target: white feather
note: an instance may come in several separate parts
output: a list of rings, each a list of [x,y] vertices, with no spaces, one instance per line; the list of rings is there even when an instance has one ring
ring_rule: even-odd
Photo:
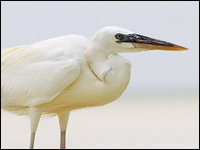
[[[2,52],[1,61],[2,84],[1,82],[2,106],[4,109],[16,111],[21,111],[25,108],[29,108],[34,107],[41,110],[43,112],[49,114],[68,112],[75,109],[103,105],[115,100],[121,95],[128,85],[130,77],[130,64],[127,60],[116,54],[113,54],[115,48],[119,46],[116,42],[115,36],[116,32],[123,32],[127,33],[128,31],[120,28],[110,27],[98,32],[90,42],[84,37],[77,35],[70,35],[51,39],[25,46],[8,49]],[[111,38],[103,44],[105,37],[102,36],[105,34]],[[131,45],[124,45],[124,49],[127,49]]]

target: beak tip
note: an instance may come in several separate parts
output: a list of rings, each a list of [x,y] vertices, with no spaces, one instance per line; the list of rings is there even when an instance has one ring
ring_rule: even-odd
[[[168,47],[164,50],[180,51],[185,51],[190,50],[188,48],[181,46],[173,44],[172,47]]]
[[[185,51],[190,50],[188,48],[184,47],[180,47],[180,50]]]

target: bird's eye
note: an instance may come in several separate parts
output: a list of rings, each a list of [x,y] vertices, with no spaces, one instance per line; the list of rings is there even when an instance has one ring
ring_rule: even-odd
[[[115,37],[120,40],[121,39],[123,38],[123,35],[121,34],[117,34]]]

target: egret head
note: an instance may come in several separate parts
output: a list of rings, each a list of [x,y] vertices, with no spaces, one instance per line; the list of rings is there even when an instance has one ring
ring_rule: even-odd
[[[176,51],[180,51],[187,50],[187,48],[174,44],[167,42],[155,39],[141,35],[135,33],[125,29],[113,26],[109,26],[111,27],[106,27],[97,32],[94,36],[92,40],[94,43],[94,41],[103,47],[107,48],[105,49],[111,51],[111,53],[114,52],[118,53],[129,52],[138,52],[150,50],[163,50]]]

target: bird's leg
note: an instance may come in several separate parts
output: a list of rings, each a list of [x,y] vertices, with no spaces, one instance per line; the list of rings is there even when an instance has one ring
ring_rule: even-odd
[[[31,133],[30,148],[31,149],[35,148],[34,147],[35,135],[35,133]]]
[[[42,112],[38,109],[34,108],[30,108],[29,116],[30,118],[31,135],[30,145],[30,149],[33,149],[34,147],[35,135],[39,122]]]
[[[60,139],[61,139],[60,142],[60,149],[65,149],[66,145],[65,143],[66,139],[66,131],[69,117],[70,113],[71,112],[67,112],[67,113],[58,114],[59,121],[61,134]]]

